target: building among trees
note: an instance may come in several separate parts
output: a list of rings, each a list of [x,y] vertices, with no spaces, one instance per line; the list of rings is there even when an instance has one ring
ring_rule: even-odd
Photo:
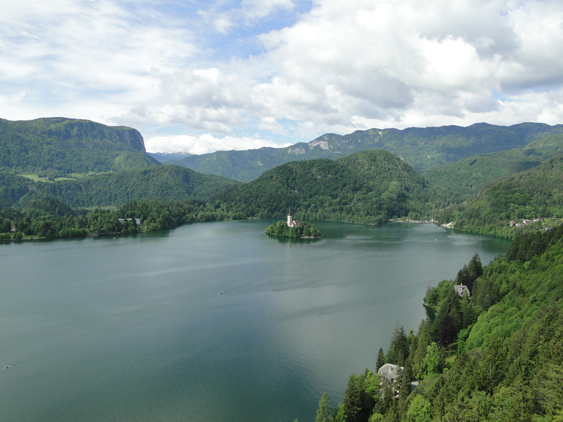
[[[291,215],[292,214],[288,213],[287,220],[287,225],[288,227],[293,228],[298,227],[300,224],[301,223],[297,220],[293,220]]]

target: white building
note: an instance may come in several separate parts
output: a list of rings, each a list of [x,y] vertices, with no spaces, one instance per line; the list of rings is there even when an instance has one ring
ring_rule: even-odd
[[[287,220],[287,226],[291,228],[298,227],[300,223],[298,220],[293,220],[291,214],[288,213]]]
[[[464,293],[467,292],[468,298],[470,298],[470,292],[467,286],[460,284],[462,285],[454,285],[454,288],[456,292],[460,298],[463,298]]]

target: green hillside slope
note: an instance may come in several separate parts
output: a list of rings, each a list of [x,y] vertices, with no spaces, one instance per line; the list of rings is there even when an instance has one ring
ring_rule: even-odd
[[[364,374],[350,377],[342,402],[334,409],[332,422],[419,421],[521,421],[554,422],[563,420],[563,255],[563,226],[548,232],[521,237],[511,245],[507,255],[493,261],[483,269],[477,256],[458,275],[455,283],[472,277],[471,300],[466,296],[460,299],[454,289],[454,282],[446,280],[429,290],[425,299],[437,311],[434,320],[422,321],[418,333],[406,335],[402,327],[396,327],[386,355],[381,348],[376,367],[389,363],[402,367],[393,383],[366,369]],[[328,398],[321,399],[318,413],[327,415]],[[411,389],[412,381],[418,381],[418,388]]]
[[[563,125],[550,126],[543,124],[527,123],[506,127],[480,123],[468,127],[450,126],[425,128],[393,129],[374,129],[359,131],[343,136],[332,134],[326,134],[308,143],[299,143],[286,148],[266,148],[244,151],[222,151],[210,154],[190,156],[174,162],[205,174],[214,174],[245,182],[253,180],[266,171],[287,162],[324,158],[337,159],[363,150],[383,149],[401,157],[417,171],[426,171],[434,167],[451,163],[470,156],[522,147],[537,139],[549,135],[563,134]]]
[[[524,225],[522,220],[536,218],[551,219],[549,224],[563,217],[563,154],[560,154],[527,171],[502,178],[485,185],[479,193],[461,204],[449,207],[440,214],[439,219],[441,223],[455,222],[454,229],[470,232],[513,238],[522,231],[533,227],[542,225],[542,223]],[[520,227],[510,227],[510,220],[523,225]]]
[[[525,147],[466,158],[445,166],[437,166],[422,175],[436,187],[449,191],[452,201],[461,201],[476,193],[487,183],[508,175],[528,170],[540,164],[544,161],[558,154],[563,152],[563,135],[551,135],[530,143]]]
[[[105,174],[88,176],[77,180],[65,180],[54,182],[35,182],[15,175],[0,174],[0,207],[22,206],[30,201],[47,197],[58,198],[71,207],[114,206],[120,206],[128,201],[152,198],[168,201],[174,201],[192,199],[205,199],[233,185],[239,183],[219,176],[204,175],[179,166],[157,166],[144,169],[135,169]]]
[[[335,220],[352,222],[373,223],[387,220],[388,218],[406,216],[428,206],[427,202],[432,198],[433,192],[426,181],[407,164],[387,151],[374,150],[361,152],[338,160],[322,159],[287,163],[265,173],[258,179],[247,184],[231,188],[215,197],[214,201],[220,205],[221,209],[251,217],[284,217],[289,210],[298,218],[310,220]]]
[[[137,130],[125,127],[111,127],[90,121],[61,118],[43,118],[30,121],[11,121],[0,119],[0,171],[10,170],[20,173],[43,173],[48,175],[59,176],[72,173],[105,172],[159,165],[158,161],[146,154],[142,136]]]

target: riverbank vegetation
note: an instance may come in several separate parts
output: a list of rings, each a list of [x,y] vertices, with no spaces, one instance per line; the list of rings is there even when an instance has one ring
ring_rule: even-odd
[[[555,422],[563,420],[563,291],[563,226],[546,232],[537,232],[522,236],[512,243],[506,256],[499,257],[483,268],[477,255],[459,272],[455,280],[442,282],[428,291],[425,300],[436,312],[435,321],[422,321],[417,333],[411,331],[407,336],[402,327],[397,326],[386,354],[380,349],[375,370],[387,362],[403,367],[395,382],[381,379],[374,390],[371,371],[350,377],[342,402],[329,414],[320,409],[328,406],[326,396],[321,401],[317,422],[433,421],[515,421]],[[460,299],[453,287],[457,282],[470,286],[471,298],[466,294]],[[418,381],[418,387],[411,392],[412,381]]]

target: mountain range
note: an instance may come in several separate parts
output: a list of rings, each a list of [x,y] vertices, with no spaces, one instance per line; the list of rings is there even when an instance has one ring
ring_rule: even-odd
[[[324,158],[335,159],[361,151],[375,149],[387,150],[402,158],[418,172],[425,172],[435,167],[449,164],[471,156],[525,147],[530,143],[544,137],[563,134],[563,125],[552,126],[538,123],[524,123],[511,126],[497,126],[484,123],[479,123],[468,127],[450,126],[424,128],[392,129],[373,129],[354,132],[348,135],[326,134],[308,143],[300,143],[284,148],[264,148],[242,151],[221,151],[208,154],[189,156],[172,162],[202,173],[219,175],[244,182],[252,181],[269,169],[288,162]]]
[[[2,165],[0,169],[0,207],[23,207],[27,202],[53,196],[73,207],[120,206],[128,201],[149,198],[171,201],[196,199],[209,201],[215,209],[237,218],[283,217],[290,209],[298,218],[373,223],[404,217],[414,219],[440,216],[441,222],[456,222],[458,228],[493,234],[501,226],[501,235],[506,236],[506,218],[526,218],[547,213],[557,216],[559,204],[538,200],[548,185],[553,198],[559,198],[551,182],[561,180],[557,174],[561,161],[552,158],[563,151],[562,126],[527,123],[507,127],[479,124],[464,128],[454,126],[358,131],[345,136],[326,134],[311,142],[298,144],[286,148],[220,152],[199,156],[182,153],[154,155],[169,163],[191,161],[227,169],[232,173],[257,178],[245,184],[219,176],[206,174],[174,165],[162,165],[145,151],[143,138],[137,130],[123,127],[111,127],[83,120],[52,118],[21,122],[0,121],[0,146]],[[524,199],[510,196],[505,205],[511,210],[502,214],[493,203],[499,197],[507,198],[506,192],[527,192]],[[534,179],[531,183],[520,183],[516,189],[509,182],[515,173],[521,180]],[[531,205],[527,208],[520,206],[523,199]],[[276,166],[277,161],[292,160]],[[520,204],[514,212],[512,203]],[[478,213],[481,223],[473,217]],[[50,176],[48,181],[39,177]]]

